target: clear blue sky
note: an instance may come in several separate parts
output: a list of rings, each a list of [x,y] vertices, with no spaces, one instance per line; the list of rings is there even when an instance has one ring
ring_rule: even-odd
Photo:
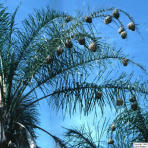
[[[48,5],[52,8],[58,10],[65,11],[71,13],[73,13],[78,10],[86,10],[85,8],[89,7],[92,10],[96,10],[102,8],[116,7],[125,10],[132,16],[135,18],[137,24],[139,24],[139,30],[143,39],[135,32],[133,33],[129,33],[128,38],[127,40],[121,40],[120,38],[115,31],[116,30],[110,30],[112,34],[109,34],[107,30],[103,30],[107,39],[116,46],[121,47],[124,49],[125,53],[130,55],[130,57],[134,57],[135,61],[136,61],[144,65],[148,70],[147,62],[148,64],[148,10],[147,5],[148,7],[148,0],[141,0],[143,1],[135,0],[2,0],[2,2],[6,3],[10,11],[13,11],[19,3],[20,1],[22,2],[21,6],[17,15],[17,23],[19,24],[21,20],[27,16],[27,14],[28,14],[32,13],[34,8],[39,8],[39,9],[43,8]],[[80,120],[78,115],[76,115],[70,119],[66,118],[63,122],[61,115],[61,113],[55,114],[57,113],[53,111],[48,108],[47,104],[44,100],[41,104],[39,109],[41,114],[41,126],[47,130],[58,136],[62,135],[62,131],[61,126],[63,125],[67,127],[70,127],[75,125],[79,125],[80,123],[88,121],[92,117],[86,118],[82,118],[82,120]],[[40,135],[38,139],[39,146],[41,146],[41,148],[54,148],[54,145],[52,141],[49,136],[39,132]]]

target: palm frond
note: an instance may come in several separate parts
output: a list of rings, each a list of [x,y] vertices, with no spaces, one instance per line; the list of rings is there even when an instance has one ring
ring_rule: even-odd
[[[16,122],[20,127],[24,129],[26,134],[29,145],[29,148],[37,148],[36,144],[35,144],[34,140],[29,132],[26,127],[22,124],[18,122]]]
[[[42,128],[38,126],[32,124],[31,126],[33,126],[33,127],[38,129],[44,132],[50,136],[52,137],[52,138],[59,147],[60,145],[60,148],[68,148],[66,145],[66,144],[63,140],[58,137],[54,135]]]
[[[136,109],[131,108],[131,107],[132,106],[128,106],[128,108],[124,110],[114,119],[113,123],[114,123],[116,127],[116,131],[115,132],[116,137],[121,133],[124,131],[126,138],[129,138],[130,143],[132,144],[132,142],[139,142],[143,141],[143,142],[147,141],[148,134],[147,119],[147,113],[143,113],[143,112],[140,106],[139,106],[137,101],[133,103],[138,105]],[[129,104],[131,105],[131,103]]]

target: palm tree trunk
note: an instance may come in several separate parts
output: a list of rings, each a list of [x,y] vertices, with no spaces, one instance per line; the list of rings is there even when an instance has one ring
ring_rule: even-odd
[[[2,78],[0,75],[0,148],[5,148],[6,146],[6,138],[4,125],[3,121],[4,123],[3,119],[4,109],[2,99],[2,92],[3,94],[2,87]]]
[[[5,134],[4,123],[3,125],[2,121],[0,121],[0,148],[5,148],[6,146],[6,138]]]
[[[0,75],[0,107],[1,109],[3,105],[2,104],[2,77]]]

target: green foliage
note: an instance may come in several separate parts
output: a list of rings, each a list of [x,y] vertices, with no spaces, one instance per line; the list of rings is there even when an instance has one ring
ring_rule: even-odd
[[[47,133],[62,147],[66,147],[66,144],[59,138],[46,131],[38,126],[38,116],[36,107],[38,102],[44,99],[46,99],[51,106],[66,113],[68,110],[70,115],[74,114],[78,110],[85,115],[87,115],[92,111],[97,112],[100,108],[103,116],[104,114],[104,110],[107,105],[112,109],[118,110],[116,103],[116,99],[119,97],[123,99],[124,103],[123,108],[127,109],[126,98],[133,93],[136,97],[139,95],[145,99],[148,94],[147,83],[135,79],[134,75],[122,72],[123,65],[118,63],[127,58],[128,63],[124,65],[133,64],[139,67],[142,71],[146,73],[146,70],[140,65],[136,63],[123,54],[121,49],[116,49],[107,43],[98,32],[92,19],[105,18],[110,15],[111,19],[106,24],[112,23],[118,26],[122,27],[126,30],[122,20],[112,17],[110,12],[114,10],[113,8],[105,10],[103,9],[91,14],[92,22],[81,17],[79,18],[71,16],[62,12],[51,10],[48,7],[44,10],[35,10],[34,14],[28,16],[28,18],[23,21],[22,28],[15,27],[15,18],[18,8],[17,8],[13,14],[6,13],[6,9],[1,6],[0,11],[0,69],[1,79],[0,83],[2,95],[0,101],[5,123],[1,119],[0,122],[3,126],[3,130],[6,137],[6,146],[10,140],[14,142],[17,147],[29,147],[30,143],[27,134],[29,132],[29,137],[34,140],[36,139],[36,135],[34,129],[37,128]],[[81,133],[76,130],[68,129],[67,136],[74,136],[78,139],[77,143],[82,147],[97,147],[89,136],[83,132]],[[85,42],[84,46],[80,45],[78,41],[79,37],[85,37]],[[130,21],[135,22],[127,13],[122,10],[118,9],[119,12],[125,14]],[[58,56],[56,50],[60,45],[64,52]],[[96,94],[99,91],[103,94],[99,100]],[[124,118],[130,116],[126,114],[127,110],[123,112]],[[25,132],[25,140],[19,139],[23,134]],[[111,64],[115,64],[115,69],[111,68]],[[39,97],[37,92],[40,90],[42,92]],[[144,117],[139,113],[138,115],[140,119]],[[90,47],[91,43],[94,43],[95,47]],[[138,129],[140,133],[144,129]],[[119,123],[120,119],[117,118],[117,123]],[[142,136],[139,134],[138,139]],[[67,17],[71,18],[67,21]],[[116,77],[114,73],[118,73]],[[144,121],[142,124],[145,125]]]

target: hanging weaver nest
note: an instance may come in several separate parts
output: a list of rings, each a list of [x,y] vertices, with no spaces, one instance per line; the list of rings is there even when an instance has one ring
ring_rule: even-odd
[[[72,41],[69,39],[67,39],[65,43],[65,47],[68,48],[72,48],[73,46]]]
[[[116,129],[114,124],[112,124],[110,128],[111,128],[112,131],[116,131],[114,130]]]
[[[128,61],[128,59],[124,59],[122,60],[123,66],[127,66],[128,64],[129,59]]]
[[[101,99],[102,96],[102,92],[101,91],[97,91],[96,93],[96,97],[97,99]]]
[[[108,144],[114,144],[114,141],[111,137],[108,141]]]
[[[125,31],[123,27],[121,25],[119,29],[118,28],[118,33],[121,34],[121,32]]]
[[[86,16],[84,19],[84,21],[88,23],[92,23],[92,17],[90,16]]]
[[[112,17],[110,16],[106,16],[104,20],[104,23],[107,24],[111,23],[112,21]]]
[[[79,37],[78,41],[80,45],[85,45],[85,38],[83,37]]]
[[[69,16],[67,16],[65,20],[66,24],[67,23],[71,21],[71,17]]]
[[[135,102],[136,101],[136,97],[134,96],[133,96],[128,100],[131,102]]]
[[[131,21],[128,25],[128,29],[134,31],[135,31],[135,24],[132,22]]]
[[[122,31],[120,34],[122,39],[125,39],[127,36],[127,32],[126,31]]]
[[[131,109],[134,111],[136,111],[138,107],[137,103],[133,103],[132,105],[131,103]]]
[[[116,105],[118,106],[122,106],[123,104],[123,100],[121,98],[117,98]]]
[[[56,52],[58,56],[62,54],[63,53],[63,49],[60,45],[58,48],[57,46]]]
[[[52,61],[52,59],[50,55],[49,54],[46,58],[46,64],[50,64]]]
[[[97,48],[97,46],[96,42],[91,42],[88,48],[90,50],[94,52],[96,52]]]
[[[115,8],[112,14],[114,18],[115,17],[117,19],[118,19],[120,15],[118,10],[116,9]]]

